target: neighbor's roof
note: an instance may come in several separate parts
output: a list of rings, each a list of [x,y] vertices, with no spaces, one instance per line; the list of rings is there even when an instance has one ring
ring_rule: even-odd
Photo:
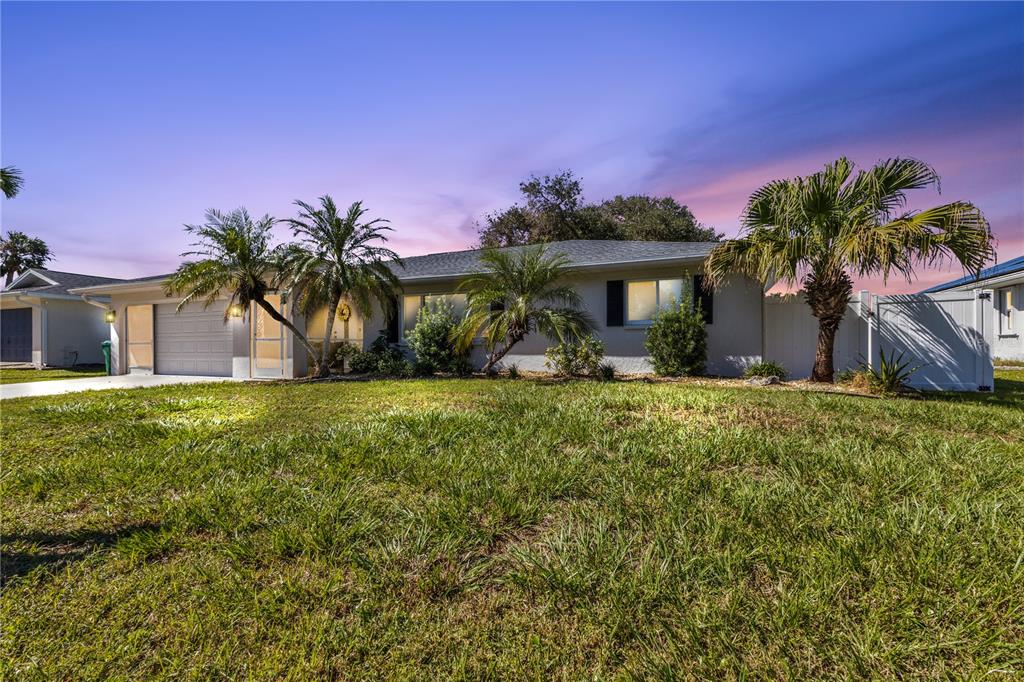
[[[638,263],[664,264],[705,259],[718,242],[672,242],[593,240],[570,240],[546,244],[549,252],[565,255],[569,262],[568,267],[577,268],[623,265]],[[403,258],[403,266],[392,266],[400,281],[455,278],[481,271],[480,257],[484,249],[446,252]],[[140,286],[160,284],[172,275],[167,274],[110,282],[106,286],[80,287],[80,293],[103,293]],[[500,250],[515,252],[527,247],[507,247]]]
[[[72,289],[114,283],[122,281],[114,278],[58,271],[40,268],[31,268],[22,273],[7,287],[0,291],[0,295],[25,296],[59,297],[80,298],[69,291]]]
[[[986,280],[1004,276],[1019,272],[1024,272],[1024,255],[1023,255],[982,270],[977,277],[969,275],[937,285],[925,290],[920,293],[935,293],[970,284],[979,283]]]
[[[594,240],[570,240],[546,244],[550,254],[563,254],[568,260],[568,266],[573,269],[639,263],[666,263],[704,259],[717,244],[716,242],[673,242]],[[447,252],[402,258],[404,266],[394,267],[395,273],[401,281],[425,279],[441,279],[462,276],[481,271],[480,257],[484,250],[472,250]],[[508,247],[500,250],[515,252],[527,247]]]

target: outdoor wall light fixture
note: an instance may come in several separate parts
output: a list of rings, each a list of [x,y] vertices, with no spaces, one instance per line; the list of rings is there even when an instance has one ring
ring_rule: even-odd
[[[243,307],[239,304],[234,304],[229,307],[229,316],[236,318],[241,318],[243,315]]]
[[[110,309],[105,311],[104,315],[104,319],[106,323],[112,324],[116,322],[116,310]]]

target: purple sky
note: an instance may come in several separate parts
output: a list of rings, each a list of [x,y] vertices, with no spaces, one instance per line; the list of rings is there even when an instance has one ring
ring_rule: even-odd
[[[361,198],[375,216],[389,218],[396,229],[392,243],[403,256],[472,246],[476,219],[517,199],[517,183],[528,175],[571,169],[582,177],[589,200],[636,192],[669,194],[691,207],[698,219],[734,236],[746,197],[767,180],[812,172],[842,153],[865,165],[893,155],[915,156],[933,164],[943,177],[942,195],[922,191],[915,204],[963,199],[980,205],[998,234],[1000,261],[1024,253],[1024,5],[1017,3],[806,4],[647,4],[7,3],[0,5],[2,24],[2,163],[20,167],[27,179],[22,195],[1,205],[3,229],[19,229],[48,240],[57,256],[51,268],[127,277],[171,271],[187,244],[181,224],[201,221],[204,209],[246,206],[253,213],[292,216],[291,200],[329,193],[342,205]],[[957,268],[919,272],[918,282],[889,281],[888,291],[917,290],[960,273]],[[874,292],[884,291],[881,282],[860,282]]]

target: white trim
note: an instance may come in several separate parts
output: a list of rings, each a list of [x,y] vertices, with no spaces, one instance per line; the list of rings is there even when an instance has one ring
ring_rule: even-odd
[[[48,285],[59,286],[59,282],[55,281],[50,278],[43,275],[35,269],[29,268],[21,273],[12,281],[10,285],[4,288],[5,292],[13,291],[16,284],[17,284],[28,275],[31,274],[49,283]]]

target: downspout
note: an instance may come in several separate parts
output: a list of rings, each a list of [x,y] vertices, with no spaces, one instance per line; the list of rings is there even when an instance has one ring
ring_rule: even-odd
[[[23,295],[16,295],[14,298],[15,301],[29,306],[40,311],[40,355],[39,368],[46,367],[48,358],[48,326],[47,309],[43,303],[34,303],[25,299]]]

